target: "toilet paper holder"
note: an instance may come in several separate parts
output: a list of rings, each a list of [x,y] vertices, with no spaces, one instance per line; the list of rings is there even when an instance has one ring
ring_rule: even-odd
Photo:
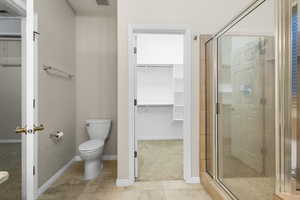
[[[57,142],[61,140],[62,140],[62,139],[64,135],[65,134],[61,131],[56,131],[55,133],[51,133],[49,137]]]

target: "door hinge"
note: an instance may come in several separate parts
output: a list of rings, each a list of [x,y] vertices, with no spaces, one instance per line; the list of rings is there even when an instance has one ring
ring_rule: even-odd
[[[134,151],[134,158],[137,158],[137,151]]]
[[[33,175],[37,174],[36,173],[36,170],[34,165],[33,167]]]
[[[37,35],[40,35],[40,33],[36,31],[34,31],[33,34],[33,41],[36,41],[37,37]]]
[[[134,106],[137,106],[137,99],[134,99]]]
[[[33,108],[37,107],[36,106],[36,101],[37,100],[33,99]]]
[[[133,49],[134,54],[137,54],[137,47],[134,47],[134,51]]]
[[[216,103],[216,114],[219,114],[220,112],[220,104],[218,103]]]

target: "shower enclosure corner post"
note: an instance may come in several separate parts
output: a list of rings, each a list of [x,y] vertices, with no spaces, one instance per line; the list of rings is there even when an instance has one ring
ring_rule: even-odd
[[[218,148],[217,121],[217,97],[217,93],[218,79],[217,81],[218,73],[218,45],[217,38],[213,38],[212,40],[213,46],[213,57],[216,59],[213,59],[213,67],[212,74],[213,78],[212,83],[213,90],[212,97],[212,113],[213,118],[212,120],[213,128],[212,130],[213,140],[214,146],[217,148],[213,148],[213,176],[217,181],[218,175]]]
[[[283,80],[283,73],[284,59],[283,55],[284,51],[280,50],[285,46],[285,41],[282,39],[284,34],[284,21],[285,23],[284,16],[284,8],[287,1],[281,0],[276,0],[275,12],[276,20],[275,25],[276,23],[275,47],[275,78],[275,139],[276,143],[275,147],[276,147],[275,151],[276,157],[276,177],[275,192],[280,193],[284,187],[284,172],[283,168],[284,164],[283,160],[281,159],[283,150],[279,147],[281,147],[284,141],[283,132],[284,134],[284,120],[283,113],[284,109],[283,102],[284,104],[283,91],[284,87]]]
[[[296,191],[295,184],[295,179],[292,175],[291,170],[293,169],[292,164],[293,160],[292,155],[291,143],[292,139],[292,132],[293,128],[292,123],[293,118],[292,114],[294,105],[293,106],[292,85],[292,20],[292,8],[295,1],[291,0],[276,0],[276,80],[275,84],[276,88],[276,136],[276,193],[278,194],[283,192],[288,193],[293,193]]]

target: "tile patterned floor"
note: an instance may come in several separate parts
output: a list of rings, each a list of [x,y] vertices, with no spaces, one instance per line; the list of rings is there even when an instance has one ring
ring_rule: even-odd
[[[223,181],[228,188],[240,199],[247,200],[271,200],[273,199],[273,195],[275,191],[275,179],[271,177],[241,177],[239,178],[233,178],[223,179]]]
[[[41,200],[211,200],[210,196],[206,193],[201,184],[187,184],[180,180],[170,181],[137,182],[133,185],[128,187],[115,187],[116,173],[116,162],[112,161],[105,161],[103,173],[96,179],[92,181],[82,181],[83,163],[81,162],[74,163],[66,173],[50,188],[38,199]]]
[[[139,168],[138,176],[138,180],[143,181],[148,181],[171,180],[183,180],[183,140],[139,140],[138,143],[138,170]]]

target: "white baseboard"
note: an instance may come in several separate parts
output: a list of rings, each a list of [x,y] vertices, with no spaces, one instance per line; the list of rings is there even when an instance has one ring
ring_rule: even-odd
[[[192,184],[196,184],[200,183],[200,177],[191,177],[185,180],[186,182],[187,183]]]
[[[126,187],[134,184],[134,180],[126,179],[117,179],[116,184],[117,187]]]
[[[81,157],[78,155],[77,154],[74,158],[74,162],[75,160],[77,162],[82,161]]]
[[[105,160],[117,160],[117,155],[103,155],[102,159]]]
[[[70,166],[75,160],[75,158],[74,158],[71,160],[64,166],[60,169],[46,182],[39,188],[37,193],[37,197],[36,199],[46,191],[59,177],[63,175],[63,174]]]
[[[0,144],[5,144],[16,143],[20,143],[23,141],[20,139],[11,139],[1,140],[0,138]]]
[[[102,160],[117,160],[117,155],[103,155]],[[77,154],[74,158],[74,161],[78,161],[76,162],[81,161],[82,161],[81,157],[78,155]]]

